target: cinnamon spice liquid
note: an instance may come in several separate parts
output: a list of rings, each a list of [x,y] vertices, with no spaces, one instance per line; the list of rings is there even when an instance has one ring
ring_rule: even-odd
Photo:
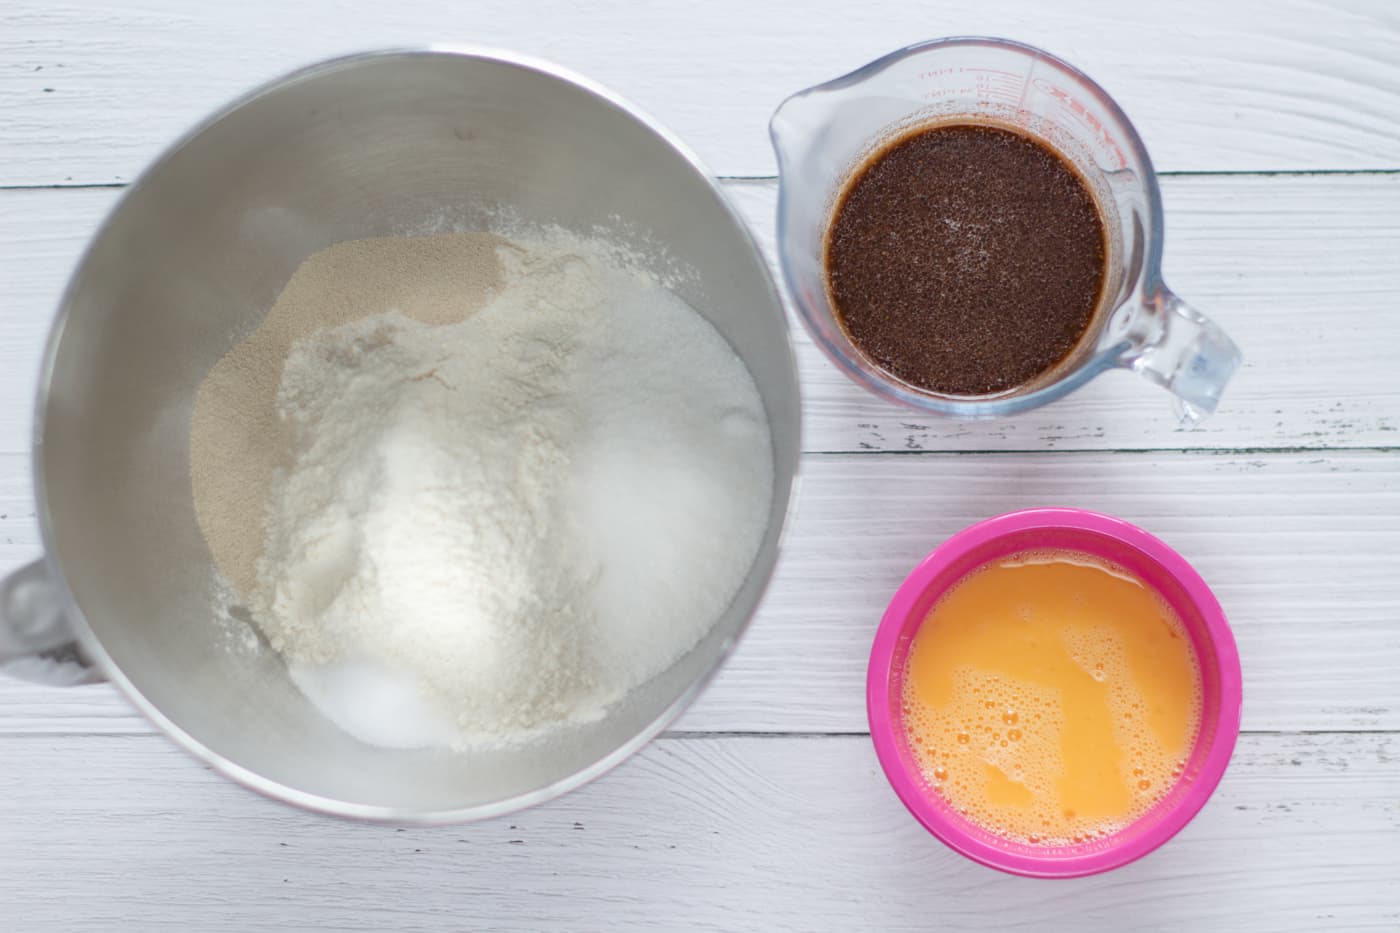
[[[1107,276],[1106,225],[1088,183],[1064,157],[1034,137],[995,125],[969,122],[941,124],[907,133],[873,155],[854,174],[839,198],[828,232],[825,259],[830,294],[837,319],[855,346],[880,368],[911,386],[939,395],[974,396],[1008,393],[1052,370],[1073,352],[1094,321]]]

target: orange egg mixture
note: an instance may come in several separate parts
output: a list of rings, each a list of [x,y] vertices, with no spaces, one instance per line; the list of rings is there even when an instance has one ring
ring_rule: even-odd
[[[915,636],[904,673],[903,718],[905,733],[927,781],[960,813],[991,832],[1023,843],[1056,845],[1082,842],[1117,831],[1148,810],[1169,790],[1189,758],[1200,725],[1202,688],[1199,664],[1181,620],[1155,591],[1131,574],[1086,554],[1045,550],[999,559],[968,574],[939,600]]]

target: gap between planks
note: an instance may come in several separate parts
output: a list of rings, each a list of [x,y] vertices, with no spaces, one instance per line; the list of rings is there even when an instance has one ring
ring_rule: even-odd
[[[1311,447],[1296,446],[1288,447],[1163,447],[1108,449],[1091,451],[1097,454],[1117,456],[1164,455],[1186,454],[1218,456],[1253,456],[1272,454],[1325,456],[1344,453],[1364,453],[1387,454],[1400,452],[1400,446],[1362,446]],[[971,456],[1032,455],[1049,457],[1086,452],[1084,450],[1031,448],[1001,449],[988,448],[947,450],[926,449],[908,450],[893,449],[843,450],[803,450],[802,457],[836,457],[881,455],[904,456],[918,455],[929,456]]]
[[[1250,177],[1371,176],[1400,175],[1400,168],[1346,168],[1342,169],[1314,169],[1163,171],[1155,173],[1158,178],[1206,178],[1215,177],[1246,178]],[[119,182],[91,182],[24,184],[0,184],[0,191],[41,191],[45,190],[66,191],[90,189],[120,190],[131,187],[134,182],[123,181]],[[726,185],[771,184],[780,180],[777,175],[714,175],[715,180]]]
[[[678,730],[662,732],[651,741],[684,741],[730,739],[786,740],[869,739],[869,731],[766,730]],[[125,739],[159,737],[170,738],[152,724],[144,722],[149,728],[141,731],[64,730],[60,731],[8,730],[0,729],[0,742],[18,739],[64,738],[99,739]],[[1292,737],[1361,736],[1400,737],[1400,729],[1349,729],[1343,728],[1321,729],[1242,729],[1237,733],[1241,737]],[[140,716],[133,708],[132,717]]]
[[[769,730],[746,731],[742,730],[676,730],[662,733],[658,738],[672,740],[716,739],[733,738],[781,738],[810,739],[841,738],[869,738],[869,731],[846,730],[821,731],[813,730],[796,730],[789,732]],[[1242,729],[1237,733],[1241,736],[1279,736],[1283,737],[1340,735],[1345,736],[1400,736],[1400,729],[1347,729],[1343,728],[1323,729]],[[15,734],[37,735],[82,734],[87,733],[0,733],[0,735]],[[93,733],[91,734],[142,735],[157,733]]]

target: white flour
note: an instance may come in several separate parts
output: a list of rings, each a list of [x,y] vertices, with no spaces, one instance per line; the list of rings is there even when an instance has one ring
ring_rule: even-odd
[[[767,523],[772,483],[771,448],[761,402],[743,363],[705,320],[653,280],[619,267],[591,244],[555,238],[500,250],[505,281],[494,299],[459,323],[432,326],[390,310],[296,342],[283,370],[277,408],[292,430],[292,464],[273,481],[268,533],[251,601],[254,617],[308,696],[334,721],[366,741],[393,746],[447,745],[519,737],[559,723],[595,718],[630,689],[665,669],[708,632],[741,583]]]

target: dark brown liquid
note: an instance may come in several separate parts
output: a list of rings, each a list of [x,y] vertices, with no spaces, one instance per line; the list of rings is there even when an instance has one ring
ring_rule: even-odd
[[[881,368],[908,384],[941,395],[981,395],[1005,392],[1037,379],[1070,355],[1093,320],[1107,272],[1104,222],[1087,183],[1060,155],[1034,138],[992,125],[957,122],[920,130],[898,139],[872,157],[856,173],[839,200],[825,245],[828,283],[837,318],[854,344]]]

